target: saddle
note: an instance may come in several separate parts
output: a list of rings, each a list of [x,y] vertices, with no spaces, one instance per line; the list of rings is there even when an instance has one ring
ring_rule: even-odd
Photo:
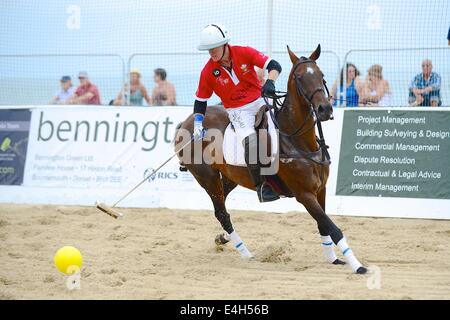
[[[268,117],[266,113],[269,109],[270,108],[266,105],[262,106],[264,107],[261,107],[257,114],[255,116],[255,128],[258,132],[258,129],[265,130],[269,129],[268,128]]]

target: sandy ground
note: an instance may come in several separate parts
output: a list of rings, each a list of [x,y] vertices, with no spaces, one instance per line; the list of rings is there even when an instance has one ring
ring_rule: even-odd
[[[317,230],[311,217],[306,213],[272,214],[257,212],[232,212],[235,227],[256,257],[252,262],[241,259],[238,253],[229,245],[220,250],[214,244],[214,236],[222,230],[211,212],[158,209],[125,209],[125,219],[118,221],[95,209],[85,207],[0,205],[0,299],[429,299],[450,299],[450,221],[338,217],[333,218],[346,235],[353,250],[365,265],[380,267],[382,288],[369,290],[366,282],[374,278],[352,274],[348,266],[333,266],[324,262]],[[69,291],[65,285],[67,277],[58,272],[53,264],[53,255],[63,245],[74,245],[83,253],[84,261],[81,274],[81,289]]]

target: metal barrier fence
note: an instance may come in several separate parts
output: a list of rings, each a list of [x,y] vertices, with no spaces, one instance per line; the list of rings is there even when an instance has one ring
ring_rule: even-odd
[[[177,94],[177,105],[193,105],[194,97],[197,88],[200,72],[209,58],[208,53],[138,53],[130,56],[128,60],[128,74],[132,69],[137,68],[142,75],[142,80],[151,94],[148,83],[153,76],[153,70],[160,67],[164,68],[167,73],[167,79],[174,84]],[[339,58],[337,54],[331,51],[323,51],[318,62],[319,66],[326,76],[326,81],[333,81],[339,71],[340,65]],[[289,58],[287,51],[276,51],[270,56],[282,64],[283,71],[277,83],[277,89],[285,91],[287,88],[287,80],[292,63]],[[219,98],[214,94],[210,101],[211,104],[220,102]],[[299,56],[303,55],[308,56],[311,52],[304,51],[294,52]]]
[[[78,73],[86,70],[91,81],[98,87],[102,104],[108,104],[110,100],[115,98],[125,83],[126,64],[120,55],[110,54],[32,54],[28,55],[0,55],[0,105],[35,105],[48,104],[60,89],[60,78],[65,75],[71,76],[73,87],[78,87]]]
[[[424,59],[431,59],[433,66],[433,72],[438,73],[441,77],[441,90],[440,90],[442,105],[450,106],[450,47],[438,47],[436,48],[414,48],[380,49],[354,50],[348,51],[344,58],[343,67],[349,62],[354,64],[359,70],[363,81],[367,78],[367,71],[371,65],[378,64],[382,66],[382,70],[383,78],[389,82],[391,91],[391,106],[408,106],[409,88],[412,81],[416,75],[422,72],[421,64]],[[344,73],[344,84],[348,74]]]
[[[194,97],[196,91],[200,72],[209,56],[207,53],[135,53],[128,58],[128,78],[130,70],[137,68],[140,72],[142,76],[142,81],[151,96],[154,87],[153,78],[155,68],[162,68],[166,70],[167,74],[167,80],[174,85],[176,92],[176,105],[193,105]],[[217,97],[213,97],[211,102],[216,103],[220,101]]]
[[[167,72],[167,79],[174,84],[177,94],[177,105],[192,105],[200,72],[208,58],[208,53],[135,53],[128,58],[127,63],[120,55],[110,54],[56,54],[34,55],[0,55],[0,105],[31,105],[48,104],[59,88],[59,79],[64,75],[71,76],[74,87],[78,85],[78,71],[87,71],[93,83],[99,87],[102,105],[106,105],[116,98],[129,80],[129,71],[135,68],[139,69],[142,76],[142,81],[151,96],[154,87],[153,72],[155,68],[164,68]],[[334,82],[340,85],[340,70],[348,62],[352,62],[359,68],[363,82],[368,68],[375,63],[382,65],[384,78],[389,81],[392,93],[392,106],[408,106],[408,88],[415,75],[421,72],[421,61],[427,57],[433,61],[433,71],[439,73],[442,79],[441,92],[442,105],[450,105],[450,48],[440,48],[382,49],[372,50],[351,50],[346,53],[342,66],[339,57],[334,51],[323,51],[318,63],[331,90]],[[271,56],[281,63],[284,71],[277,82],[277,90],[286,90],[287,80],[291,64],[287,51],[273,51]],[[219,103],[219,98],[214,96],[209,103]],[[311,52],[301,51],[295,54],[308,56]],[[346,80],[346,73],[344,73],[344,83]]]

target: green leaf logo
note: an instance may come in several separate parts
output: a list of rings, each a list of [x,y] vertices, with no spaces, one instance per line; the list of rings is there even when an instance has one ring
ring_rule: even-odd
[[[9,149],[9,148],[11,144],[11,139],[7,137],[6,137],[3,141],[0,147],[0,150],[4,152]]]

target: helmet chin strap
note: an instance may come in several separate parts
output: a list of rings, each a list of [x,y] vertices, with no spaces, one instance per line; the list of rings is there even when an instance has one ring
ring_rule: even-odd
[[[219,58],[219,62],[222,61],[223,58],[226,52],[226,49],[227,45],[226,43],[223,47],[224,49],[223,48],[223,53],[220,59]]]

